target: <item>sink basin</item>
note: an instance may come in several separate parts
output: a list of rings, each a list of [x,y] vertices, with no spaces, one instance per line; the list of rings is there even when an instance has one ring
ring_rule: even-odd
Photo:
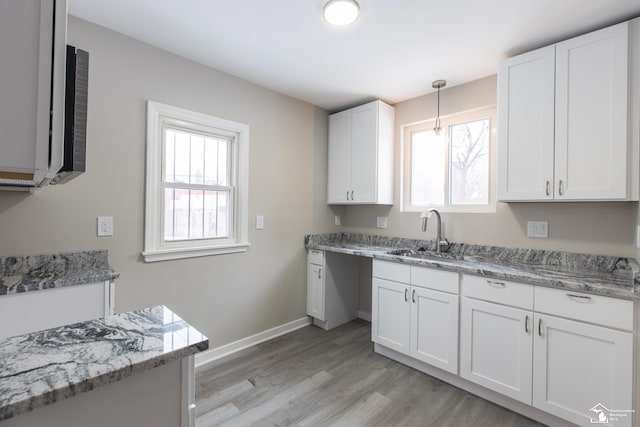
[[[462,260],[465,258],[461,255],[454,254],[450,253],[431,251],[426,250],[412,249],[398,249],[387,252],[388,254],[406,257],[422,259],[436,258],[437,259],[445,259]]]

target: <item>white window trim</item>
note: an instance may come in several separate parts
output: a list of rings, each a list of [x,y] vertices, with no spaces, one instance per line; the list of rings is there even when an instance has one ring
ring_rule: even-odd
[[[496,213],[496,205],[497,183],[496,179],[497,171],[496,167],[497,151],[497,114],[495,105],[490,105],[440,117],[443,128],[451,123],[462,122],[487,117],[491,119],[489,158],[489,203],[485,205],[443,205],[417,206],[411,205],[411,146],[411,131],[419,127],[427,129],[434,127],[436,118],[402,125],[400,129],[401,137],[401,159],[400,208],[401,212],[423,212],[428,209],[435,208],[444,213]]]
[[[248,201],[249,129],[248,125],[219,118],[148,100],[147,105],[146,199],[145,210],[145,245],[142,254],[146,262],[152,262],[224,254],[246,252],[250,245],[248,239]],[[234,201],[234,240],[194,240],[175,242],[163,245],[161,216],[162,208],[161,184],[162,176],[162,118],[180,121],[187,127],[195,125],[219,129],[237,135],[235,153],[238,157],[236,163],[236,181],[237,194]]]

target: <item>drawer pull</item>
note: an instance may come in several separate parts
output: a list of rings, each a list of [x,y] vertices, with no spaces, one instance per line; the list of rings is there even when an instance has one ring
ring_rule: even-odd
[[[540,317],[538,327],[538,332],[539,336],[542,336],[542,320]]]
[[[528,333],[529,333],[529,317],[527,314],[525,317],[525,332]]]
[[[586,296],[573,294],[566,294],[569,298],[575,301],[580,302],[587,303],[592,301],[592,299],[590,296]]]
[[[404,297],[406,303],[408,300],[408,288],[405,288],[404,293]]]
[[[548,179],[546,182],[546,196],[550,196],[550,182]]]
[[[318,279],[321,279],[321,268],[318,268]]]
[[[412,292],[412,302],[414,303],[416,302],[415,297],[416,292],[415,289]]]
[[[496,288],[505,288],[506,286],[507,285],[503,282],[499,282],[490,280],[486,280],[487,284]]]

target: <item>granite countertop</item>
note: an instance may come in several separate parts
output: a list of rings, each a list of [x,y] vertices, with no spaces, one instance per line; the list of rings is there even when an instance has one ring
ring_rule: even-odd
[[[10,294],[86,284],[116,279],[119,275],[108,265],[108,254],[106,250],[97,250],[95,251],[73,252],[56,254],[4,257],[0,258],[0,296]]]
[[[542,250],[520,249],[455,243],[451,245],[448,254],[419,257],[397,255],[390,252],[400,249],[416,249],[422,247],[432,251],[435,247],[434,242],[411,239],[350,233],[333,233],[328,234],[304,236],[306,248],[370,257],[377,259],[443,269],[452,271],[526,283],[537,285],[630,299],[640,299],[640,267],[636,260],[627,258]]]
[[[208,349],[208,338],[199,332],[165,306],[156,306],[148,308],[66,326],[12,337],[0,342],[0,421],[51,403],[62,400],[155,367],[169,363]]]

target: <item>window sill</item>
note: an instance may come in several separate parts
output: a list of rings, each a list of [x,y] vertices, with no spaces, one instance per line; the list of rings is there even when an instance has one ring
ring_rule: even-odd
[[[209,256],[246,252],[249,248],[250,244],[246,242],[244,243],[230,244],[217,247],[205,247],[183,248],[177,248],[145,251],[141,253],[146,263],[182,259]]]

